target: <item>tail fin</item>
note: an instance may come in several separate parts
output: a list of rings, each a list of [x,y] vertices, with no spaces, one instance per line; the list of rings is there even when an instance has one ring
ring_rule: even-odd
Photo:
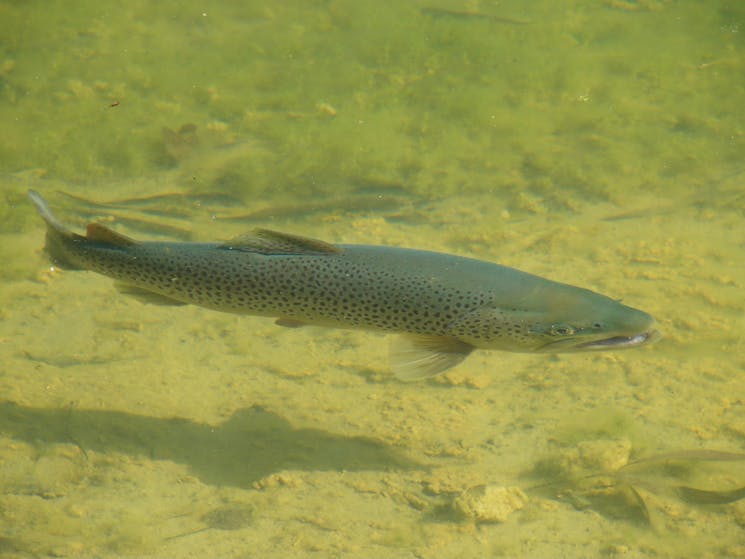
[[[93,248],[121,248],[139,244],[137,241],[97,223],[88,224],[85,236],[74,233],[67,228],[53,215],[46,202],[40,194],[33,190],[29,190],[28,194],[47,226],[46,242],[45,249],[54,264],[67,269],[87,269],[81,256],[85,255],[84,247]]]
[[[28,194],[47,226],[46,241],[45,249],[54,264],[67,269],[84,269],[81,265],[74,257],[74,252],[69,250],[69,246],[73,243],[87,240],[82,236],[74,233],[65,227],[51,212],[46,202],[39,193],[33,190],[29,190]]]

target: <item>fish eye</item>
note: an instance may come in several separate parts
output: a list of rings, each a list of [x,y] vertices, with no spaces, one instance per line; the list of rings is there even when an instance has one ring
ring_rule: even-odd
[[[551,326],[549,332],[551,335],[564,336],[571,335],[575,333],[576,329],[569,325],[565,324],[556,324]]]

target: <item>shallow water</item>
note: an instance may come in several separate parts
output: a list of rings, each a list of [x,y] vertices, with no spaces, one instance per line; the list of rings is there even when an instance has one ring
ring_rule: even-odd
[[[718,502],[745,484],[742,461],[713,459],[709,451],[742,452],[745,439],[745,158],[745,5],[732,1],[479,2],[415,1],[396,4],[339,0],[313,3],[179,2],[1,3],[0,114],[0,187],[7,203],[0,208],[0,549],[2,557],[222,557],[745,556],[745,502]],[[24,196],[28,187],[41,191],[66,223],[78,228],[95,219],[136,238],[212,241],[261,225],[338,242],[412,246],[482,258],[601,292],[655,315],[665,338],[653,346],[623,352],[551,356],[477,352],[452,372],[423,383],[401,384],[388,373],[386,336],[312,328],[281,329],[268,319],[227,315],[196,308],[152,307],[119,295],[106,277],[52,269],[42,253],[43,226]],[[498,522],[469,517],[458,504],[481,487],[520,487],[525,505]]]

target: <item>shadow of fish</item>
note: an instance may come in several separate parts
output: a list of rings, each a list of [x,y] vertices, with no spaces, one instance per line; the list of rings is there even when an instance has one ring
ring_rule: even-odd
[[[64,268],[91,270],[118,280],[129,294],[166,304],[193,304],[220,311],[276,317],[279,325],[294,327],[308,325],[388,331],[402,334],[390,353],[393,371],[404,381],[434,376],[458,364],[476,348],[545,353],[617,349],[641,346],[659,337],[652,316],[589,290],[559,283],[496,264],[442,253],[381,246],[333,244],[300,236],[260,229],[223,243],[138,242],[97,223],[88,224],[85,237],[74,233],[58,222],[39,193],[29,190],[29,195],[47,225],[46,249],[54,262]]]

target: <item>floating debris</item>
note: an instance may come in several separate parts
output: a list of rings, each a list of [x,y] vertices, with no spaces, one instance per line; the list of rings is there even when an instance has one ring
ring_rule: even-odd
[[[512,18],[470,10],[455,10],[433,7],[425,7],[420,10],[423,15],[436,19],[448,19],[466,21],[485,21],[503,24],[516,25],[527,25],[529,22]]]
[[[248,505],[230,505],[228,506],[216,508],[202,516],[201,519],[207,526],[210,529],[228,530],[229,531],[241,529],[251,525],[254,520],[254,508]]]
[[[219,507],[212,510],[201,516],[200,519],[206,526],[195,530],[168,537],[165,540],[170,540],[193,535],[212,529],[231,531],[242,529],[251,525],[254,521],[254,508],[249,505],[228,505],[223,507]]]

